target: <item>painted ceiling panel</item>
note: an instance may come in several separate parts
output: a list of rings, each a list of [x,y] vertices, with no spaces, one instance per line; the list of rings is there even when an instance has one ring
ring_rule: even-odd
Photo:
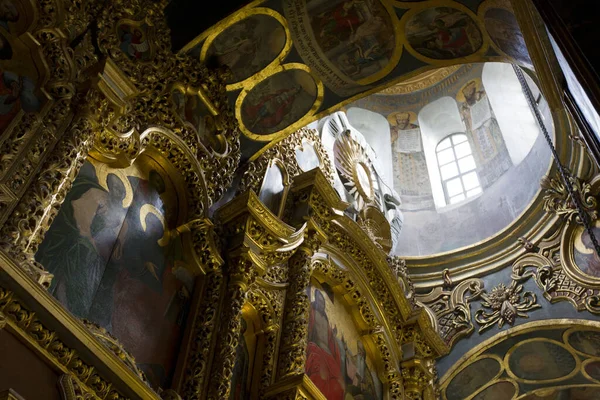
[[[312,121],[324,116],[355,100],[436,68],[478,61],[505,61],[530,66],[529,57],[509,0],[472,0],[460,2],[445,0],[426,1],[356,0],[272,0],[253,2],[220,21],[188,43],[181,51],[190,53],[205,62],[228,66],[233,71],[229,86],[230,101],[245,137],[243,151],[244,159],[254,158],[271,145]]]

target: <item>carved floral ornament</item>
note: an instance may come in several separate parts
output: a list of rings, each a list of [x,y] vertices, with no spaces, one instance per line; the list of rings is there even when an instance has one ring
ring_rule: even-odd
[[[543,238],[535,242],[524,237],[517,239],[523,249],[522,253],[511,265],[511,280],[508,284],[502,283],[491,289],[484,289],[482,280],[475,278],[468,279],[455,285],[451,279],[446,279],[447,283],[444,288],[436,288],[426,294],[417,294],[417,300],[426,306],[431,313],[440,334],[448,344],[452,345],[462,337],[470,335],[474,328],[474,323],[471,318],[471,304],[480,299],[480,309],[475,312],[475,322],[480,326],[479,333],[489,329],[496,323],[499,329],[506,325],[513,325],[517,318],[528,318],[528,312],[541,308],[533,291],[524,291],[523,284],[533,278],[545,298],[552,303],[560,301],[568,301],[579,311],[586,311],[600,315],[600,278],[596,277],[595,263],[596,257],[587,238],[575,207],[559,178],[546,178],[541,182],[544,193],[544,208],[549,215],[557,215],[559,219],[551,223],[551,229],[546,230]],[[588,183],[574,176],[571,181],[579,194],[596,231],[598,227],[596,194],[598,191],[599,180],[597,176]]]

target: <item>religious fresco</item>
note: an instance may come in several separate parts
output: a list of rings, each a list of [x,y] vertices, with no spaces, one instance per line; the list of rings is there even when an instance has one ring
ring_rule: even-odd
[[[248,91],[247,95],[242,99],[240,112],[242,123],[246,130],[258,136],[272,134],[296,122],[310,111],[317,100],[318,87],[313,77],[307,71],[296,69],[288,69],[274,75],[263,81]]]
[[[78,317],[87,319],[100,325],[116,337],[131,353],[153,387],[166,387],[173,372],[192,288],[191,278],[182,265],[182,248],[178,239],[171,239],[169,231],[177,226],[179,216],[177,194],[171,181],[159,164],[149,157],[141,155],[133,166],[123,169],[113,169],[89,159],[83,166],[35,257],[54,277],[49,291],[70,311]]]
[[[478,174],[481,184],[484,189],[494,182],[512,166],[511,160],[499,126],[480,78],[476,78],[467,82],[458,92],[456,98],[459,105],[460,114],[471,142],[471,147],[475,149],[475,157],[478,168]]]
[[[287,39],[285,30],[281,22],[273,16],[265,14],[254,14],[228,27],[211,42],[206,52],[205,59],[215,58],[219,64],[228,66],[231,70],[233,76],[229,79],[228,83],[233,83],[243,81],[268,66],[283,50]]]
[[[188,125],[196,132],[199,142],[208,150],[212,150],[219,154],[223,153],[226,149],[225,141],[218,132],[218,127],[216,121],[216,109],[213,107],[208,98],[201,89],[196,93],[185,93],[182,89],[176,88],[172,90],[170,99],[181,121]]]
[[[449,7],[436,7],[419,12],[406,23],[405,34],[409,43],[416,52],[430,59],[446,60],[469,56],[475,53],[482,47],[483,41],[482,35],[475,21],[467,14],[457,9]]]
[[[557,343],[548,341],[534,341],[532,342],[525,342],[515,346],[514,351],[508,356],[508,366],[510,373],[518,379],[526,381],[543,381],[566,377],[574,371],[576,371],[577,361],[572,353]]]
[[[307,349],[307,357],[305,369],[307,375],[321,392],[329,400],[342,400],[353,399],[374,400],[383,398],[382,384],[375,372],[374,366],[367,354],[358,332],[345,308],[334,295],[332,288],[326,284],[313,283],[309,290],[309,298],[311,302],[309,318],[309,341]]]
[[[473,397],[472,400],[512,400],[517,390],[516,385],[511,382],[505,381],[499,381],[501,382],[496,382],[486,388]]]
[[[570,388],[550,389],[540,390],[537,392],[529,394],[521,399],[523,400],[597,400],[600,396],[600,387],[587,386],[583,387],[574,385]]]
[[[389,15],[381,3],[377,1],[345,0],[327,1],[310,1],[306,8],[317,43],[325,55],[348,76],[354,80],[359,80],[377,72],[389,62],[395,45],[393,25]]]
[[[9,34],[14,36],[18,36],[26,32],[33,21],[35,13],[28,2],[16,0],[0,0],[0,32],[2,29]]]
[[[583,227],[575,230],[573,248],[574,267],[585,276],[594,279],[600,278],[600,258],[596,253],[592,242],[588,232]],[[594,225],[592,229],[596,237],[600,237],[600,221],[595,221]]]
[[[502,369],[501,364],[496,358],[483,358],[469,365],[455,376],[449,384],[447,391],[447,400],[462,400],[486,385],[498,376]]]
[[[132,61],[141,61],[145,62],[150,61],[153,57],[152,36],[152,28],[145,23],[126,20],[122,20],[117,25],[117,34],[120,42],[119,45],[120,50]]]
[[[314,0],[307,2],[300,0],[285,0],[284,5],[285,14],[290,23],[290,29],[296,47],[303,59],[327,85],[332,90],[339,95],[347,96],[363,90],[362,86],[382,77],[394,67],[400,56],[401,46],[397,45],[397,35],[395,23],[386,7],[378,0]]]
[[[44,81],[45,69],[35,42],[32,38],[25,34],[23,38],[15,36],[22,26],[21,19],[25,19],[25,12],[19,12],[18,3],[5,0],[0,3],[0,30],[0,133],[2,133],[20,113],[39,112],[46,100],[40,84]]]
[[[600,361],[591,361],[593,362],[586,363],[584,367],[583,368],[585,375],[593,380],[600,382]]]
[[[600,332],[583,330],[581,331],[576,331],[569,335],[568,342],[574,349],[588,356],[600,357]]]
[[[485,27],[492,41],[497,47],[502,52],[513,58],[522,65],[531,67],[532,63],[522,34],[517,21],[513,13],[505,9],[499,8],[488,8],[484,14],[484,21]]]
[[[462,355],[461,359],[443,375],[440,381],[442,392],[442,400],[477,399],[507,400],[516,398],[523,399],[553,399],[560,400],[597,398],[598,392],[584,387],[600,384],[600,324],[594,321],[582,320],[556,320],[538,321],[524,324],[499,333]]]
[[[388,114],[387,119],[390,124],[390,130],[392,149],[392,156],[394,175],[394,187],[401,196],[415,197],[414,202],[419,204],[419,207],[425,208],[433,206],[431,195],[432,191],[421,139],[421,134],[420,129],[417,123],[417,114],[412,111],[399,111]],[[407,199],[406,206],[411,207],[408,203],[412,203],[412,199]]]
[[[242,132],[248,140],[242,148],[242,160],[255,159],[268,148],[268,142],[280,140],[318,117],[323,117],[355,100],[389,86],[396,81],[410,81],[415,74],[449,66],[453,63],[496,61],[518,62],[529,67],[527,52],[520,52],[522,35],[511,19],[512,14],[503,3],[476,0],[467,7],[455,2],[440,1],[432,3],[418,0],[388,2],[381,0],[278,0],[256,2],[239,10],[192,40],[181,50],[205,62],[212,61],[230,66],[234,76],[228,84],[231,104],[242,127]],[[312,74],[323,87],[323,96],[312,112],[306,113],[252,129],[244,116],[243,99],[247,93],[280,73],[286,63],[291,62]],[[487,12],[490,35],[481,34],[485,28],[484,18]],[[496,51],[486,52],[491,44]],[[403,56],[405,49],[410,53]]]

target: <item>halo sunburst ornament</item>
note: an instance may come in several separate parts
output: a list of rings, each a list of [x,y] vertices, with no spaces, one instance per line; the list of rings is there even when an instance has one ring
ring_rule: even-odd
[[[341,180],[349,194],[355,199],[357,209],[360,210],[367,204],[374,202],[376,194],[378,190],[378,183],[375,177],[375,172],[372,163],[368,157],[366,152],[362,145],[352,137],[351,133],[347,130],[337,138],[334,144],[334,162]]]

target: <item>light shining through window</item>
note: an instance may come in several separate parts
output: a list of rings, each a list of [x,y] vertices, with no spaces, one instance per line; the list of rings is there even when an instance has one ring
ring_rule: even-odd
[[[436,150],[437,160],[443,187],[446,198],[447,204],[455,204],[465,199],[476,195],[482,192],[477,174],[475,161],[466,135],[461,133],[448,135],[447,137],[438,143]]]

